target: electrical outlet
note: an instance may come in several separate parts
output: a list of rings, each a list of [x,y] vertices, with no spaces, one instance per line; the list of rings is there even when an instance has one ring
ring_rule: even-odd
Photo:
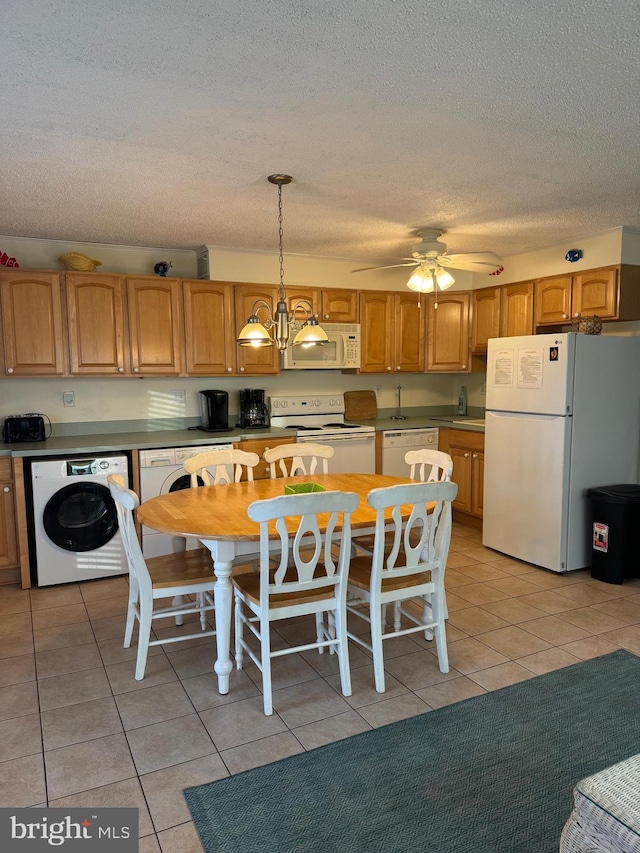
[[[376,397],[380,397],[381,395],[381,386],[379,385],[375,385],[374,388]]]
[[[171,392],[172,397],[175,403],[186,404],[186,399],[185,390],[181,389],[179,390],[175,390]]]
[[[73,391],[67,391],[62,394],[63,405],[66,407],[71,407],[75,406],[75,395]]]

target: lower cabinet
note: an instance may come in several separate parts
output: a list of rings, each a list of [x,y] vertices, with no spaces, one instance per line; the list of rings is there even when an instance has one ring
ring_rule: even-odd
[[[16,508],[14,492],[14,482],[11,458],[0,459],[0,583],[14,583],[19,578],[19,555],[17,531]]]
[[[484,433],[451,429],[441,429],[439,439],[439,449],[449,453],[453,461],[453,474],[452,479],[458,486],[458,494],[452,505],[453,509],[469,517],[469,523],[473,519],[481,520],[483,513],[484,448]],[[477,521],[474,526],[479,526]]]
[[[254,479],[267,479],[270,475],[270,467],[263,459],[264,452],[269,449],[278,446],[286,444],[291,444],[295,442],[295,438],[272,439],[253,439],[240,441],[237,445],[238,449],[247,452],[255,452],[260,458],[260,462],[253,470]]]

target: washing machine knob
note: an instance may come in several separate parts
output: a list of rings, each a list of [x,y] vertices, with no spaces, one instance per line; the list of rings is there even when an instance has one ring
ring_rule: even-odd
[[[108,469],[109,467],[109,462],[106,460],[102,460],[101,462],[100,460],[99,467],[103,470]]]

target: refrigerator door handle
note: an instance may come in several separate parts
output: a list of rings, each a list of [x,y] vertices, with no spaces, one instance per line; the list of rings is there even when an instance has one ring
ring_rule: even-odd
[[[490,414],[494,417],[501,418],[515,418],[520,419],[549,421],[554,420],[561,419],[569,415],[557,415],[537,414],[513,412],[496,411],[490,410]]]

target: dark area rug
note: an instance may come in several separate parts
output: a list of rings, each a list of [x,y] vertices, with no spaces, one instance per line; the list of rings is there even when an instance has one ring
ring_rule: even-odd
[[[561,830],[572,809],[572,789],[578,780],[640,751],[640,658],[621,650],[487,694],[414,717],[215,782],[187,789],[184,794],[206,853],[374,853],[535,853],[557,852]]]

